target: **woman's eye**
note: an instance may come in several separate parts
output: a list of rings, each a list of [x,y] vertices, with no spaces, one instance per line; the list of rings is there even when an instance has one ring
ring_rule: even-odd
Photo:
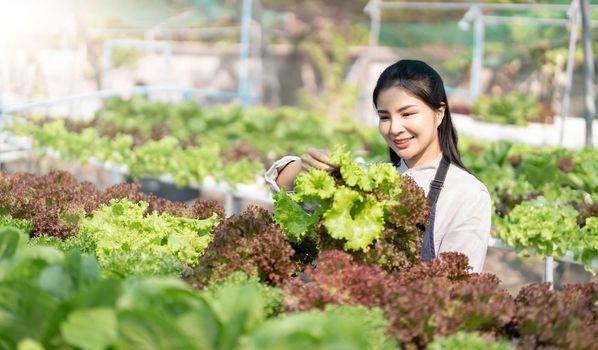
[[[388,120],[390,118],[387,116],[379,116],[379,120],[382,121]]]
[[[406,116],[411,116],[417,114],[414,112],[407,112],[409,113],[404,113],[403,116],[408,117]]]

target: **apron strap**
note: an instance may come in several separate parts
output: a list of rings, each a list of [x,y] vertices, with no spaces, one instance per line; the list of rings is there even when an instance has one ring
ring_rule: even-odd
[[[428,206],[431,208],[435,208],[440,192],[444,184],[445,179],[447,174],[450,163],[443,154],[439,167],[436,172],[435,177],[430,184],[430,188],[427,199]]]
[[[422,245],[422,257],[424,261],[429,261],[435,258],[434,239],[434,225],[436,209],[436,204],[447,174],[450,163],[443,154],[439,167],[436,172],[435,177],[430,184],[430,188],[427,199],[428,206],[431,208],[431,214],[426,231],[425,229]]]

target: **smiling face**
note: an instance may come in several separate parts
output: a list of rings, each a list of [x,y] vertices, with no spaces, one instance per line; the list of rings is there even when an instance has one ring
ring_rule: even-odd
[[[409,168],[423,165],[437,158],[441,152],[437,128],[442,121],[445,107],[440,107],[437,111],[431,108],[421,100],[400,87],[391,87],[380,91],[377,100],[377,110],[379,117],[379,131],[391,149],[399,155],[406,163]]]

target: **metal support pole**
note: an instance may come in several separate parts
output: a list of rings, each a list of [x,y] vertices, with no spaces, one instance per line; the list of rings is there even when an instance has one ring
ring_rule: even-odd
[[[5,55],[3,51],[4,42],[1,35],[0,36],[0,118],[2,118],[3,110],[3,94],[5,75],[6,74],[5,69]]]
[[[103,184],[102,177],[104,169],[103,170],[102,166],[95,164],[96,172],[96,183],[95,181],[96,186],[102,186],[103,188]]]
[[[235,214],[235,211],[234,196],[232,191],[227,191],[224,196],[224,205],[225,213],[227,217]]]
[[[251,30],[252,8],[252,0],[244,0],[243,3],[242,22],[241,27],[241,42],[240,63],[239,74],[238,93],[242,101],[243,107],[248,107],[251,102],[249,78],[249,60],[250,48]]]
[[[234,214],[240,214],[241,212],[241,199],[238,195],[234,194],[233,195],[233,210]]]
[[[575,55],[577,38],[577,34],[579,18],[579,0],[573,0],[570,8],[568,14],[570,21],[570,33],[566,71],[566,78],[561,106],[561,124],[562,122],[559,138],[559,143],[562,147],[564,140],[565,122],[570,113],[570,107],[572,83],[575,60]]]
[[[224,207],[226,215],[227,216],[235,215],[240,213],[241,209],[241,196],[235,193],[235,189],[228,184],[224,184],[219,190],[220,193],[224,193]]]
[[[532,10],[537,10],[566,11],[569,5],[565,4],[526,3],[499,3],[477,2],[447,2],[449,1],[441,2],[421,2],[405,1],[397,2],[381,1],[379,7],[386,9],[424,9],[447,10],[464,10],[474,6],[489,10],[507,10],[511,11]],[[588,7],[593,10],[598,8],[595,4]]]
[[[379,4],[381,0],[370,0],[364,9],[364,12],[368,13],[370,17],[370,28],[368,46],[366,54],[364,75],[362,78],[365,83],[360,85],[361,87],[361,96],[369,96],[371,92],[367,83],[370,79],[368,67],[370,67],[375,57],[374,50],[379,44],[380,29],[381,23],[381,12]],[[360,114],[363,115],[359,118],[362,123],[367,124],[368,122],[367,117],[371,112],[371,103],[363,102],[360,101]]]
[[[112,84],[111,80],[112,60],[112,43],[109,41],[104,42],[103,54],[103,66],[102,89],[109,89]]]
[[[483,66],[484,41],[485,31],[485,27],[483,15],[479,7],[475,7],[471,9],[474,15],[474,31],[473,50],[470,83],[470,101],[473,102],[478,98],[481,93],[481,78]]]
[[[371,18],[370,23],[370,30],[369,43],[368,47],[371,54],[371,50],[379,44],[379,37],[380,33],[381,19],[380,0],[371,0],[366,7],[365,11],[369,13]]]
[[[237,97],[237,92],[214,91],[192,88],[184,88],[173,86],[136,86],[132,87],[110,90],[103,90],[72,96],[49,99],[49,100],[33,102],[20,105],[15,105],[4,108],[3,113],[7,114],[28,111],[34,108],[41,108],[53,106],[61,103],[65,103],[74,100],[82,100],[92,98],[99,98],[104,99],[123,94],[144,94],[156,92],[172,92],[183,93],[187,92],[191,96],[206,96],[215,99],[228,101]]]
[[[29,156],[27,157],[26,168],[28,173],[33,173],[34,163],[34,156],[33,145],[29,150]]]
[[[550,289],[553,290],[554,288],[554,258],[551,256],[545,258],[544,278],[544,282],[546,282],[550,283]]]
[[[164,78],[166,79],[171,74],[172,58],[172,50],[170,44],[168,44],[163,47],[164,59]]]
[[[119,169],[115,166],[112,166],[111,169],[111,184],[114,185],[118,184],[121,182],[121,178]]]
[[[585,144],[588,146],[592,145],[592,125],[596,110],[594,90],[594,76],[595,72],[594,67],[594,60],[591,35],[590,10],[588,0],[580,0],[580,4],[582,23],[582,34],[584,57],[584,106],[585,104],[584,115],[586,122]]]

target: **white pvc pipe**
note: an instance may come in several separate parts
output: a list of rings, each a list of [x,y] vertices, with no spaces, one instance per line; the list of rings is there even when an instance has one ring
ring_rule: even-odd
[[[470,101],[474,102],[482,92],[481,89],[481,77],[483,68],[484,50],[485,30],[484,17],[479,7],[472,8],[475,17],[474,22],[474,34],[473,53],[471,69],[470,96]]]
[[[550,290],[554,290],[554,258],[551,256],[545,258],[544,271],[544,282],[546,282],[550,283]]]
[[[566,79],[562,98],[561,109],[561,119],[562,123],[559,138],[559,145],[563,146],[565,129],[565,119],[569,116],[570,112],[571,91],[572,87],[573,74],[575,62],[575,56],[577,37],[577,32],[579,21],[579,0],[574,0],[571,5],[569,14],[570,20],[570,33],[566,71]]]
[[[488,10],[543,10],[566,11],[570,6],[566,4],[541,4],[537,3],[531,4],[517,4],[495,3],[487,3],[479,2],[475,3],[469,2],[397,2],[381,1],[378,6],[382,8],[407,9],[423,9],[446,10],[465,10],[473,6],[476,6]],[[598,9],[598,5],[589,6],[590,10]],[[371,1],[372,4],[375,1]]]

